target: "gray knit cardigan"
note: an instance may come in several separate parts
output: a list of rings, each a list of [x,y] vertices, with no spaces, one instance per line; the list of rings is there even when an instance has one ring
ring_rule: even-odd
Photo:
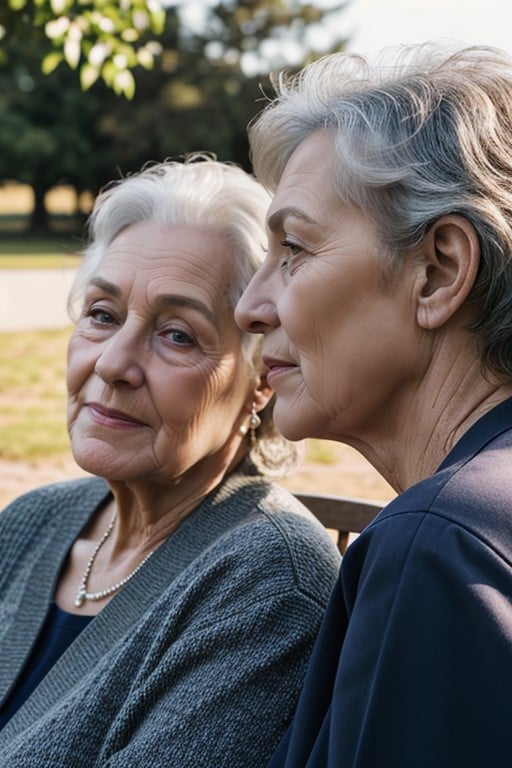
[[[192,768],[255,768],[265,766],[291,718],[305,672],[307,660],[339,566],[338,552],[322,528],[288,492],[261,479],[235,475],[204,499],[135,576],[83,630],[0,734],[0,767],[5,768],[102,768],[155,767]],[[48,486],[21,497],[0,514],[0,694],[3,702],[22,668],[42,624],[66,555],[91,514],[111,497],[105,482],[91,478]]]

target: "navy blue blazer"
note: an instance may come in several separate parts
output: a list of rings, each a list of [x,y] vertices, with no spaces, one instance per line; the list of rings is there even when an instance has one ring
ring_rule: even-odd
[[[392,501],[347,551],[312,656],[294,720],[268,768],[512,768],[512,398],[483,416],[459,441],[436,473]]]

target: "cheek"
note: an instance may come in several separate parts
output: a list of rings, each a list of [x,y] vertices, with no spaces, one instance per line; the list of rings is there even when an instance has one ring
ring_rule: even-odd
[[[148,385],[154,405],[163,423],[178,428],[201,422],[208,413],[215,409],[216,405],[224,399],[227,384],[218,373],[199,369],[192,369],[180,368],[171,372],[167,369],[162,370],[161,375],[154,375]]]
[[[79,338],[72,336],[68,346],[67,363],[66,380],[68,393],[76,393],[94,369],[95,363],[95,359],[89,346],[84,344]]]
[[[290,282],[282,294],[278,309],[282,328],[296,347],[317,349],[319,334],[325,333],[326,329],[335,327],[339,323],[341,308],[346,306],[347,300],[340,282],[340,276],[331,270],[322,271],[317,267],[303,267]]]
[[[322,370],[335,341],[333,335],[338,327],[339,323],[336,312],[328,303],[319,302],[313,302],[306,296],[302,299],[299,294],[293,301],[287,301],[280,309],[280,319],[282,328],[293,348],[296,352],[300,359],[301,368],[308,366],[311,374],[322,375]]]

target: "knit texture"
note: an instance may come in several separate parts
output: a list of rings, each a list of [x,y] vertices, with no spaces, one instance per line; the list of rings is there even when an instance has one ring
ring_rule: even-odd
[[[169,766],[180,768],[254,768],[265,766],[291,718],[305,672],[307,660],[340,564],[337,552],[326,532],[289,493],[260,479],[236,475],[207,497],[78,637],[0,734],[0,765],[7,768]],[[21,497],[0,514],[0,693],[5,699],[25,661],[40,628],[68,550],[93,512],[110,498],[107,484],[95,478],[48,486]]]

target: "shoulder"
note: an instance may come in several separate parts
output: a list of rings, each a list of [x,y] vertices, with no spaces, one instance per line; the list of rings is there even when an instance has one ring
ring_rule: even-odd
[[[401,494],[384,509],[369,528],[371,532],[385,538],[391,537],[397,546],[400,542],[406,548],[414,541],[415,551],[424,547],[444,550],[450,545],[457,547],[456,541],[479,542],[482,550],[492,551],[512,564],[512,517],[509,512],[512,501],[512,444],[497,440],[476,454],[458,463],[450,464]]]
[[[222,572],[229,575],[229,579],[239,582],[239,589],[249,589],[253,593],[257,583],[259,589],[275,592],[294,591],[324,605],[338,574],[340,559],[337,549],[324,528],[303,505],[298,502],[293,495],[280,486],[259,479],[237,480],[224,490],[231,522],[203,553],[199,569],[202,575],[212,567],[218,570],[218,563],[222,562]]]
[[[52,519],[56,514],[60,516],[68,511],[75,511],[77,507],[89,509],[102,501],[109,491],[107,484],[102,479],[90,477],[69,481],[54,483],[33,489],[13,500],[0,514],[0,528],[17,521],[27,524],[33,524],[35,519]]]
[[[441,472],[401,495],[384,509],[345,554],[343,571],[345,584],[354,596],[363,582],[375,595],[387,591],[391,601],[400,593],[401,604],[405,604],[405,596],[409,594],[410,602],[426,610],[430,597],[438,607],[446,601],[455,611],[457,600],[480,600],[478,585],[486,584],[498,593],[512,596],[510,583],[512,564],[512,521],[509,511],[512,500],[512,486],[509,479],[494,484],[491,476],[481,472],[482,464],[478,458],[453,472]]]
[[[272,528],[274,537],[285,547],[299,582],[308,579],[321,580],[325,574],[337,574],[341,560],[338,549],[324,527],[313,514],[290,493],[281,487],[272,486],[262,511],[267,524]]]
[[[95,507],[102,503],[108,494],[108,486],[101,480],[87,479],[52,484],[35,489],[14,500],[0,515],[0,560],[11,563],[11,569],[2,569],[2,588],[6,583],[15,578],[15,572],[22,574],[24,580],[39,563],[51,580],[54,576],[53,569],[58,568],[59,558],[64,556],[69,546]]]

